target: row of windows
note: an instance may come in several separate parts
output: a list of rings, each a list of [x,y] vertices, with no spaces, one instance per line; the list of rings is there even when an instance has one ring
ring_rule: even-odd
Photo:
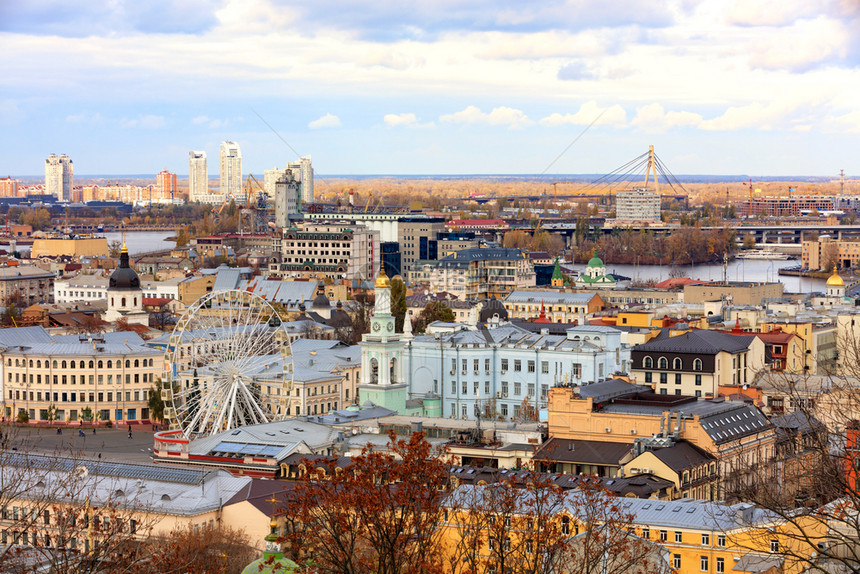
[[[98,402],[104,402],[105,392],[101,391],[97,393],[93,392],[89,392],[89,401],[87,401],[87,392],[55,392],[51,393],[46,391],[44,394],[44,401],[51,401],[55,403],[77,402],[78,395],[81,402],[96,402],[95,397],[98,396]],[[124,391],[125,402],[147,400],[147,391],[143,392],[143,400],[141,397],[141,391],[137,390],[133,391]],[[18,401],[23,400],[28,400],[28,391],[9,390],[9,399]],[[29,401],[41,402],[43,399],[43,393],[40,391],[29,391]],[[113,402],[114,398],[114,391],[106,391],[107,402]],[[123,401],[123,391],[116,391],[116,401]]]
[[[105,365],[105,361],[101,360],[96,361],[92,360],[87,361],[81,360],[77,362],[74,360],[69,361],[63,360],[61,361],[53,360],[51,364],[54,369],[60,368],[64,369],[69,368],[89,369],[98,368],[114,368],[114,360],[107,360]],[[138,358],[133,361],[129,360],[125,360],[125,368],[154,367],[154,358],[140,360]],[[40,369],[43,367],[42,360],[38,360],[29,359],[29,367]],[[28,363],[26,359],[16,359],[14,361],[14,367],[27,367]],[[122,360],[116,360],[116,364],[115,368],[122,368],[123,364]],[[7,358],[6,366],[13,367],[13,362],[12,358]],[[46,358],[44,362],[44,368],[49,368],[49,362]]]
[[[663,370],[668,370],[668,359],[665,357],[660,357],[657,362],[657,368]],[[651,356],[645,356],[643,360],[643,368],[649,369],[654,367],[654,362]],[[673,359],[672,366],[673,370],[683,370],[683,361],[677,357]],[[695,358],[693,361],[693,371],[699,371],[703,370],[703,364],[700,358]]]
[[[659,373],[659,380],[660,384],[668,384],[668,373]],[[653,372],[645,372],[645,383],[653,383]],[[674,375],[674,383],[678,385],[682,384],[682,376],[679,372]],[[695,386],[702,386],[702,375],[697,374],[695,377]]]
[[[104,375],[100,374],[96,375],[53,375],[51,380],[48,375],[44,375],[44,384],[50,384],[52,381],[54,385],[62,384],[66,385],[69,379],[72,385],[79,383],[81,385],[89,383],[91,385],[96,383],[101,384],[105,383]],[[37,375],[29,374],[29,381],[28,374],[14,373],[14,382],[21,384],[42,384],[43,382],[41,373]],[[133,383],[152,383],[155,379],[154,373],[133,374]],[[106,380],[108,385],[114,384],[114,374],[108,374]],[[125,374],[125,384],[132,384],[132,374]],[[116,374],[116,384],[122,384],[122,375]],[[13,372],[8,373],[8,382],[13,383]]]
[[[514,396],[522,396],[522,382],[514,382],[513,391]],[[535,383],[527,383],[527,396],[531,397],[535,397],[536,387]],[[469,395],[469,381],[461,381],[461,395]],[[509,383],[506,381],[501,381],[501,392],[503,396],[507,396],[509,392]],[[483,394],[488,397],[491,392],[491,385],[490,381],[484,381],[483,390]],[[545,384],[541,384],[541,399],[546,400],[549,386]],[[479,395],[480,385],[479,381],[472,382],[472,394]],[[451,383],[451,393],[457,395],[457,382],[452,380]],[[434,393],[439,391],[434,388]]]

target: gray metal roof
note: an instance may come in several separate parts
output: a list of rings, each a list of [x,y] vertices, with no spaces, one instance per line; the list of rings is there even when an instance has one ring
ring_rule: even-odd
[[[589,384],[579,387],[579,393],[582,398],[592,398],[595,403],[602,402],[619,397],[632,395],[638,393],[651,391],[650,387],[633,384],[621,379],[611,379],[606,381]]]
[[[217,268],[215,281],[213,287],[213,292],[236,289],[238,287],[241,274],[240,270],[235,268],[230,268],[225,266]]]
[[[32,481],[31,491],[41,497],[43,490],[52,488],[52,484],[62,485],[68,483],[70,472],[80,468],[80,478],[73,494],[82,500],[85,496],[93,506],[114,505],[169,515],[192,516],[218,509],[225,500],[229,500],[252,479],[245,477],[234,477],[224,470],[199,471],[179,468],[165,468],[155,466],[104,461],[80,460],[34,455],[22,455],[18,458],[6,456],[7,463],[0,467],[0,474],[7,472],[16,461],[44,471],[29,473],[27,479]],[[58,493],[57,502],[62,503],[66,500]]]
[[[21,345],[30,345],[40,343],[50,343],[52,338],[44,328],[40,326],[34,326],[30,327],[6,328],[0,330],[0,347],[7,347]]]
[[[528,291],[524,290],[514,290],[503,301],[513,303],[534,303],[557,304],[586,304],[592,300],[597,295],[592,293],[570,292],[562,292],[554,290]]]
[[[673,501],[633,498],[622,498],[606,495],[607,504],[611,503],[620,506],[621,512],[632,515],[632,523],[636,525],[663,528],[671,528],[707,532],[725,532],[758,524],[765,524],[778,520],[774,514],[746,503],[731,505],[706,500],[682,499]],[[589,506],[593,506],[593,495],[578,489],[564,491],[565,500],[564,512],[572,516],[587,519],[584,513]],[[451,495],[455,504],[458,500],[470,500],[474,489],[490,488],[494,486],[478,486],[461,484]],[[594,477],[590,479],[597,484],[603,479]]]
[[[608,403],[601,408],[602,412],[659,417],[665,412],[670,412],[674,416],[679,413],[683,419],[691,420],[697,414],[702,427],[717,444],[737,439],[773,428],[767,418],[757,407],[741,403],[727,402],[722,399],[700,399],[693,401],[686,401],[676,405],[660,404],[638,404],[634,401]]]
[[[298,448],[302,443],[315,451],[333,444],[337,438],[337,432],[327,426],[297,418],[291,418],[286,420],[245,426],[191,441],[189,447],[189,454],[205,456],[215,452],[237,452],[235,448],[269,447],[278,447],[277,452],[270,448],[271,454],[259,454],[279,460],[287,456]],[[228,450],[218,449],[228,444]]]
[[[748,349],[751,342],[755,339],[754,335],[747,336],[735,335],[708,330],[694,329],[681,335],[656,338],[646,343],[635,346],[632,351],[702,354],[707,355],[715,355],[720,352],[737,353]]]

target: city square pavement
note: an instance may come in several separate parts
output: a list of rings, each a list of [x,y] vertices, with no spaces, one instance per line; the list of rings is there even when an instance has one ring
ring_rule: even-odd
[[[62,429],[62,434],[57,434],[56,428],[38,428],[22,426],[14,427],[3,425],[0,430],[11,439],[9,447],[24,452],[32,452],[60,456],[90,458],[96,459],[100,457],[105,460],[138,463],[152,463],[153,433],[150,426],[143,429],[133,428],[131,439],[126,428],[114,429],[98,428],[94,434],[91,428],[82,429],[85,436],[79,436],[79,429],[72,427]]]

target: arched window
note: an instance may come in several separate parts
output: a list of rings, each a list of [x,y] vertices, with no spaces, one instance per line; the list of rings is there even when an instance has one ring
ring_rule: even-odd
[[[697,358],[693,360],[693,370],[696,371],[701,371],[702,369],[702,363],[701,359]]]
[[[134,362],[134,367],[137,368],[139,367],[139,360],[135,359]]]
[[[135,296],[133,299],[133,303],[135,307],[137,304],[137,300]]]
[[[63,360],[61,364],[61,368],[64,369],[66,369],[67,368],[67,364],[65,360]]]
[[[126,368],[130,368],[130,360],[126,360],[125,362],[125,366]]]
[[[29,361],[29,367],[32,368],[33,368],[34,364],[33,360],[31,358]]]
[[[660,357],[658,361],[658,368],[661,369],[668,369],[668,361],[666,357]]]
[[[95,367],[95,364],[93,360],[90,360],[89,363],[89,368],[92,369]]]
[[[109,360],[107,362],[107,368],[110,369],[112,368],[112,362],[113,361]]]
[[[39,360],[37,360],[36,364],[36,368],[41,368],[41,361]]]
[[[58,363],[55,359],[53,362],[53,368],[58,368]]]
[[[126,299],[127,298],[123,297],[121,299],[121,305],[122,307],[126,307]]]
[[[99,360],[97,365],[99,369],[103,368],[103,361],[101,360]]]
[[[643,361],[643,367],[648,369],[653,368],[653,361],[651,357],[650,356],[646,356]]]
[[[673,369],[676,370],[681,370],[682,368],[682,362],[680,358],[676,357],[673,361]]]

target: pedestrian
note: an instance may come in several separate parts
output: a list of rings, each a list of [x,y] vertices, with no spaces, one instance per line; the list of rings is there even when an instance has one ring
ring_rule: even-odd
[[[97,428],[93,427],[92,432],[93,435],[97,434],[96,433],[96,429]]]
[[[62,429],[58,427],[57,430],[57,434],[60,435],[62,434]]]
[[[128,434],[128,438],[131,439],[132,439],[132,433],[131,429],[129,429]]]

